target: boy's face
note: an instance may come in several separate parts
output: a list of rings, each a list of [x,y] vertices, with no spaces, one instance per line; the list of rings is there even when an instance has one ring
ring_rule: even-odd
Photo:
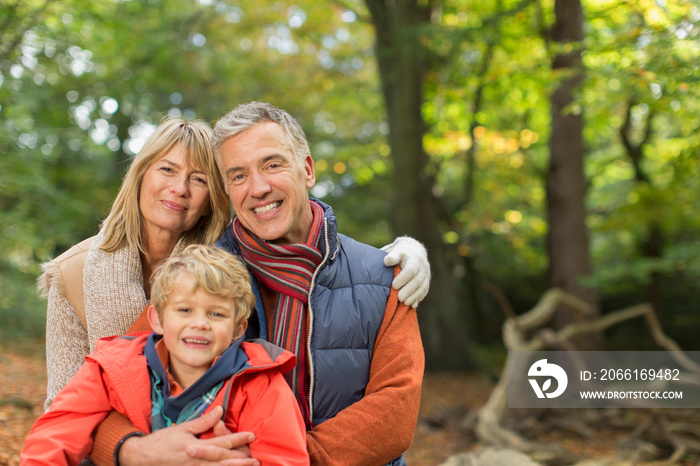
[[[173,289],[169,295],[160,319],[153,305],[149,310],[149,320],[154,331],[163,335],[163,340],[170,354],[170,372],[178,383],[185,389],[205,373],[216,357],[220,356],[230,345],[233,341],[244,333],[247,323],[235,326],[236,309],[233,300],[212,295],[199,288],[193,289],[195,283],[189,274],[183,272],[173,283]]]

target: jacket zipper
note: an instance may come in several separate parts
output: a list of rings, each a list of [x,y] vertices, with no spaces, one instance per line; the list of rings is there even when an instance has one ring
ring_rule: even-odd
[[[309,374],[310,378],[308,395],[309,415],[309,422],[313,425],[313,403],[312,396],[315,383],[313,359],[311,351],[311,338],[313,330],[313,312],[311,302],[311,297],[317,275],[327,261],[330,254],[330,248],[328,234],[327,218],[324,217],[324,236],[326,248],[326,253],[322,261],[313,274],[309,290],[308,301],[309,327],[307,338],[306,347],[309,363]]]

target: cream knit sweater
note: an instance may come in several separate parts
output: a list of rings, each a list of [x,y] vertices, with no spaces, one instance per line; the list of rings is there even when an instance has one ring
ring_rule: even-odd
[[[124,247],[114,253],[107,253],[99,248],[103,241],[101,232],[95,238],[85,258],[82,277],[87,328],[83,327],[76,312],[75,306],[67,297],[66,289],[67,283],[78,283],[81,277],[64,275],[63,261],[72,256],[63,255],[42,265],[44,273],[39,281],[39,288],[48,297],[46,339],[47,374],[48,379],[45,409],[49,407],[54,398],[84,363],[85,356],[94,350],[96,340],[103,337],[124,334],[145,308],[147,301],[143,287],[143,270],[138,249],[134,247]]]

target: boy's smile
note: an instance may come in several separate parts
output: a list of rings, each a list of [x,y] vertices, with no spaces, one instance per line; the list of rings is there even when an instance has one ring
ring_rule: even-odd
[[[236,338],[240,337],[245,330],[245,323],[236,327],[235,322],[237,314],[233,300],[209,294],[201,288],[195,288],[195,282],[187,272],[182,272],[174,283],[159,320],[156,311],[153,307],[148,311],[155,314],[155,323],[151,318],[151,324],[155,332],[163,335],[163,341],[169,352],[169,372],[184,390],[205,373],[216,358],[222,354]]]

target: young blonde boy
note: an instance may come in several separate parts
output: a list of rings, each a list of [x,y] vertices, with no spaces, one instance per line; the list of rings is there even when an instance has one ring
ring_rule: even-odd
[[[231,432],[248,431],[255,433],[255,441],[250,444],[251,455],[263,464],[302,465],[309,463],[304,425],[296,400],[282,374],[295,366],[294,354],[263,341],[241,342],[254,301],[246,267],[233,255],[211,246],[193,245],[167,260],[154,275],[151,303],[147,311],[153,332],[102,339],[76,375],[56,397],[49,410],[38,419],[29,434],[20,457],[22,465],[47,464],[78,464],[91,452],[94,430],[111,411],[119,411],[145,433],[196,418],[220,405],[224,408],[223,422]]]

